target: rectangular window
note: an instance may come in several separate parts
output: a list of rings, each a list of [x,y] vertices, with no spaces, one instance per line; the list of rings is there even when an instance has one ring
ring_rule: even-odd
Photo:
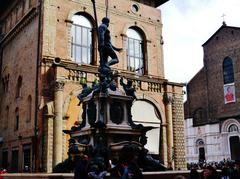
[[[80,27],[76,26],[75,34],[76,32],[75,37],[76,41],[73,43],[77,44],[81,44],[82,38],[82,29]]]
[[[26,122],[30,122],[31,121],[32,109],[32,98],[29,94],[27,102],[28,103],[27,106],[28,106],[27,113],[27,118]]]
[[[143,60],[142,47],[142,41],[136,39],[128,38],[128,45],[127,50],[128,48],[128,70],[134,72],[138,74],[143,74],[143,69],[144,71],[143,64]]]
[[[15,123],[16,121],[15,126],[15,130],[16,132],[19,128],[19,115],[16,116],[16,120]]]
[[[6,150],[2,152],[2,167],[3,169],[7,169],[8,167],[8,151]]]
[[[135,67],[134,58],[133,57],[129,57],[129,70],[131,71],[135,71]]]
[[[75,56],[75,61],[79,63],[81,63],[81,50],[82,50],[79,46],[75,46],[76,50],[75,49],[75,54],[74,58]]]
[[[133,56],[134,54],[134,47],[133,49],[134,44],[133,39],[129,39],[128,48],[128,54],[129,56]]]
[[[20,151],[16,150],[14,150],[12,151],[11,164],[11,172],[18,172],[18,152]]]
[[[136,46],[134,47],[135,49],[134,48],[135,54],[136,57],[140,57],[140,45],[137,43],[133,44]]]
[[[72,39],[71,50],[72,48],[71,56],[77,63],[90,64],[92,56],[91,57],[92,47],[92,37],[91,29],[87,27],[84,27],[79,25],[73,24],[73,26],[71,30],[72,35]]]
[[[88,60],[87,58],[88,58],[87,52],[88,54],[87,48],[83,47],[82,50],[82,59],[83,63],[87,64]]]
[[[135,58],[135,68],[137,72],[140,70],[140,61],[139,63],[140,59],[139,58]]]
[[[91,62],[90,58],[91,59],[92,58],[91,55],[91,50],[92,49],[88,48],[88,52],[86,53],[88,53],[87,60],[88,58],[87,64],[90,64]]]
[[[82,46],[86,47],[88,44],[88,29],[86,28],[82,28]]]
[[[31,145],[24,145],[23,148],[23,171],[26,172],[30,172],[31,164]]]

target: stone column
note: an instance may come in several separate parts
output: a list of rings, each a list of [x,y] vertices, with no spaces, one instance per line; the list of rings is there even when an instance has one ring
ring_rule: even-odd
[[[63,109],[62,110],[63,104],[63,92],[64,82],[60,81],[56,81],[55,83],[54,100],[54,110],[55,118],[53,124],[53,167],[57,165],[58,163],[62,162],[62,125],[63,115],[62,113]]]
[[[43,136],[43,151],[42,155],[43,165],[43,171],[46,172],[52,172],[53,158],[53,128],[54,114],[54,110],[53,112],[54,106],[53,101],[46,104],[43,109],[43,118],[44,122],[43,131],[44,129]]]
[[[170,94],[165,93],[164,96],[165,109],[167,125],[167,146],[168,150],[167,151],[168,161],[167,165],[168,167],[172,167],[174,169],[173,151],[174,144],[173,141],[173,131],[172,114],[172,96],[168,95]]]
[[[167,151],[168,153],[167,142],[167,131],[166,127],[167,127],[166,123],[166,119],[165,122],[163,119],[162,124],[162,146],[161,144],[162,148],[162,153],[161,153],[163,161],[165,166],[167,166],[168,162],[168,158]]]

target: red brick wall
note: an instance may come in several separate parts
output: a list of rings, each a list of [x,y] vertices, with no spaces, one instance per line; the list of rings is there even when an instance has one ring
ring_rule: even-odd
[[[185,105],[185,118],[192,117],[195,110],[200,107],[206,109],[207,113],[207,118],[205,121],[205,123],[217,122],[219,119],[227,117],[240,115],[239,109],[240,101],[239,102],[240,96],[240,58],[240,28],[230,27],[226,26],[222,26],[203,46],[204,52],[204,66],[202,70],[198,73],[195,76],[188,84],[188,99]],[[223,77],[223,61],[225,57],[229,57],[232,59],[234,71],[235,85],[236,103],[224,104]],[[197,124],[199,122],[193,121]],[[202,122],[199,123],[202,124]]]
[[[9,157],[8,158],[10,163],[11,156],[11,152],[13,148],[19,150],[19,159],[22,159],[22,147],[26,144],[31,145],[34,134],[34,123],[35,101],[35,97],[36,69],[37,56],[38,32],[38,18],[35,10],[29,10],[24,18],[19,17],[19,24],[12,27],[11,32],[6,32],[5,40],[2,41],[1,45],[3,52],[1,73],[3,77],[9,74],[9,88],[8,92],[4,92],[1,87],[1,110],[0,115],[1,123],[8,123],[8,127],[5,129],[3,129],[3,125],[0,126],[0,136],[3,137],[4,142],[0,149],[0,156],[2,156],[2,150],[8,150]],[[16,99],[17,81],[19,76],[23,77],[22,78],[21,96]],[[17,130],[14,129],[16,116],[15,112],[16,108],[19,108],[19,129]],[[29,109],[28,102],[28,96],[31,95],[32,102],[31,103],[31,119],[32,120],[28,121],[28,113]],[[9,107],[9,116],[7,119],[5,110],[8,105]],[[21,172],[22,166],[22,160],[19,160],[18,165]]]

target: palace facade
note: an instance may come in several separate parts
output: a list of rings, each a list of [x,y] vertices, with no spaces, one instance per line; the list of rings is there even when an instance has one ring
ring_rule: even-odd
[[[11,172],[20,172],[27,168],[31,171],[40,171],[51,172],[53,167],[67,158],[68,142],[69,137],[61,131],[72,127],[76,121],[81,121],[82,105],[78,106],[79,101],[77,95],[83,90],[80,82],[84,81],[90,84],[98,78],[99,55],[97,46],[96,23],[94,19],[93,5],[91,1],[81,0],[16,0],[11,2],[1,1],[0,6],[0,69],[1,74],[0,93],[1,100],[0,113],[0,166],[7,169]],[[132,109],[133,118],[136,123],[141,123],[146,126],[154,126],[155,130],[149,131],[147,147],[152,155],[158,158],[167,166],[175,169],[186,168],[185,160],[183,98],[182,90],[183,84],[169,82],[164,76],[163,45],[161,11],[156,8],[168,0],[108,0],[98,0],[96,4],[98,25],[107,14],[110,19],[110,27],[112,42],[115,46],[124,48],[122,52],[117,54],[120,62],[112,67],[119,72],[119,76],[133,81],[136,91],[137,99],[134,103]]]

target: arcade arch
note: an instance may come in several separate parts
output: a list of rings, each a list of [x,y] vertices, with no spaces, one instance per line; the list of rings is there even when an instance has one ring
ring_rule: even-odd
[[[149,153],[154,154],[159,154],[160,144],[161,125],[162,121],[161,119],[161,115],[158,109],[151,101],[145,100],[136,100],[133,104],[131,111],[132,111],[133,121],[137,124],[141,124],[144,126],[150,126],[154,127],[153,129],[147,132],[146,136],[148,137],[148,141],[146,145],[145,146],[149,151]]]

